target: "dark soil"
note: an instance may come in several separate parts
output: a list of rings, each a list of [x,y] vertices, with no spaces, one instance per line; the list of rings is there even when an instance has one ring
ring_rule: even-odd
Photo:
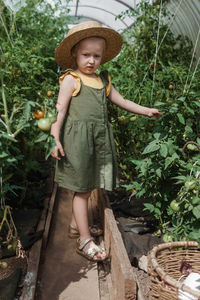
[[[21,202],[20,198],[16,200],[13,195],[6,204],[10,206],[13,220],[17,230],[17,239],[11,239],[8,235],[8,230],[6,224],[4,225],[2,230],[0,233],[0,262],[5,262],[9,265],[4,269],[0,267],[0,299],[10,300],[17,299],[20,295],[22,288],[24,278],[26,274],[27,262],[26,253],[37,240],[41,238],[43,231],[36,232],[37,227],[43,207],[44,199],[48,192],[48,186],[49,172],[43,173],[33,172],[29,174],[26,188],[26,192]],[[12,247],[13,243],[17,243],[19,240],[22,247],[19,254],[19,248],[16,249]],[[10,223],[10,218],[8,217],[8,222]]]

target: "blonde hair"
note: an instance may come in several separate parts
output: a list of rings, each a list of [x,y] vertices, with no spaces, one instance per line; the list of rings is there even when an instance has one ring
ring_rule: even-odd
[[[74,60],[76,60],[76,55],[75,55],[78,48],[81,42],[87,39],[96,38],[100,39],[104,41],[103,48],[103,53],[102,57],[104,55],[106,48],[106,41],[103,37],[97,36],[93,36],[91,37],[85,38],[81,40],[76,44],[75,44],[71,50],[71,55]]]

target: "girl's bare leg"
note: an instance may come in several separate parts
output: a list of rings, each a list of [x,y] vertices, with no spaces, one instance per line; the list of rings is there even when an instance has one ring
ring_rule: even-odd
[[[89,192],[87,193],[76,193],[73,199],[72,212],[72,218],[71,225],[75,227],[77,226],[80,234],[80,239],[81,241],[86,239],[91,236],[89,229],[88,218],[88,197],[89,199],[91,193]],[[89,246],[95,246],[95,244],[92,240],[91,242],[87,244],[84,248],[86,251]],[[99,257],[105,257],[106,253],[102,252],[104,253],[99,253],[94,256]]]
[[[72,218],[71,225],[78,228],[80,235],[81,240],[85,239],[89,237],[90,237],[89,227],[88,222],[88,198],[89,198],[91,193],[90,192],[88,193],[76,193],[73,200],[72,209]]]

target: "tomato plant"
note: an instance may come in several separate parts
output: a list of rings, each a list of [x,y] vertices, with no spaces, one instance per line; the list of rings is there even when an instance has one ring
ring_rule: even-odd
[[[9,8],[1,1],[0,40],[1,49],[0,58],[0,99],[0,177],[3,183],[0,194],[1,198],[1,204],[8,201],[12,205],[21,205],[29,193],[28,189],[32,181],[29,177],[35,174],[42,176],[47,172],[43,162],[49,155],[51,150],[55,143],[48,131],[41,131],[38,127],[37,122],[48,115],[50,111],[54,114],[57,94],[59,86],[57,85],[58,80],[57,67],[54,57],[54,52],[58,42],[63,39],[67,31],[68,10],[59,15],[55,15],[58,4],[53,7],[45,1],[38,1],[30,0],[23,2],[23,6],[17,11],[13,11]],[[56,119],[51,116],[51,122]]]
[[[158,223],[158,230],[164,233],[168,229],[174,233],[174,239],[182,238],[183,231],[187,232],[187,236],[195,232],[195,239],[200,241],[200,232],[196,226],[199,216],[199,194],[198,183],[193,189],[193,184],[190,185],[191,189],[186,190],[185,183],[189,173],[194,168],[198,174],[199,163],[193,166],[194,160],[198,161],[198,154],[191,151],[182,151],[183,146],[188,140],[196,141],[200,146],[199,131],[199,118],[198,114],[200,105],[199,81],[200,71],[198,66],[194,77],[194,70],[189,68],[192,50],[192,44],[188,37],[175,36],[167,27],[166,21],[171,14],[164,7],[162,12],[164,16],[159,27],[160,32],[158,44],[159,50],[156,59],[155,54],[159,16],[160,11],[156,7],[156,3],[150,4],[146,1],[141,1],[135,10],[128,11],[129,16],[133,16],[135,21],[133,27],[126,30],[123,49],[116,59],[107,64],[113,85],[118,89],[125,99],[129,99],[139,104],[150,107],[156,107],[165,114],[157,120],[139,116],[132,122],[130,118],[135,117],[131,113],[123,111],[109,102],[110,118],[114,131],[121,176],[125,182],[124,187],[129,194],[132,189],[136,189],[136,197],[143,197],[147,199],[151,199],[151,203],[145,203],[145,209],[150,211]],[[176,212],[169,207],[173,199],[180,204],[180,209]],[[184,91],[184,86],[187,79],[191,84],[189,90]],[[128,40],[134,40],[134,45],[129,44]],[[176,178],[183,177],[182,181]],[[197,181],[193,175],[193,181]],[[121,15],[122,19],[126,13]],[[161,43],[163,36],[165,40]]]

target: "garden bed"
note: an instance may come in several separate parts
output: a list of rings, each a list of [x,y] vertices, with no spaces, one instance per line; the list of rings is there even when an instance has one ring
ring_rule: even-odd
[[[143,227],[143,232],[136,233],[130,229],[142,228],[130,225],[135,224],[144,224],[145,217],[150,223],[150,216],[143,213],[143,202],[140,198],[140,205],[137,199],[136,204],[130,204],[129,199],[120,200],[121,192],[119,191],[108,193],[102,190],[94,190],[92,197],[93,212],[95,207],[104,225],[104,240],[105,246],[111,257],[109,273],[107,271],[107,284],[109,288],[109,295],[110,299],[133,299],[148,300],[148,286],[147,282],[148,278],[147,269],[147,253],[155,245],[160,243],[162,239],[154,237],[152,233],[154,227]],[[124,208],[127,213],[123,215],[122,212],[117,211],[116,206]],[[131,216],[131,207],[132,209],[132,213],[136,216]],[[129,206],[126,211],[125,207]],[[115,209],[111,209],[113,205]]]
[[[48,178],[44,178],[44,182],[43,188],[40,192],[41,198],[34,201],[32,197],[31,201],[28,194],[27,200],[22,208],[15,203],[15,207],[10,208],[13,220],[17,230],[17,235],[18,237],[16,242],[12,241],[7,244],[2,243],[1,248],[1,257],[0,262],[3,262],[5,268],[0,268],[0,299],[12,300],[14,299],[27,299],[29,300],[34,299],[34,293],[37,277],[37,272],[41,253],[42,241],[45,242],[46,232],[44,229],[47,222],[47,216],[49,216],[49,212],[48,208],[50,204],[53,184],[52,179],[52,173]],[[5,236],[7,233],[6,228],[3,227],[1,234],[3,241],[5,240],[4,234]],[[11,220],[9,215],[7,218],[8,222]],[[17,243],[21,247],[16,247]],[[30,192],[31,193],[37,191],[35,190]],[[40,189],[39,184],[37,189]]]

